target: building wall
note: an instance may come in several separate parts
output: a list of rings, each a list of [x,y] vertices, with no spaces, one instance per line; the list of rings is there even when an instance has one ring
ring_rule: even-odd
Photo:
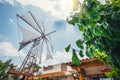
[[[42,73],[43,74],[52,73],[57,72],[61,72],[61,64],[55,64],[57,65],[53,65],[53,69],[47,70],[44,71],[43,68],[40,70]]]
[[[53,77],[52,76],[53,80],[74,80],[73,76],[72,75],[71,77],[72,73],[68,71],[73,71],[73,69],[69,66],[64,65],[66,64],[57,64],[52,66],[54,67],[49,69],[49,67],[47,71],[47,67],[45,71],[43,68],[39,71],[42,72],[42,75],[50,73],[60,72],[64,72],[66,74],[63,76]],[[44,78],[46,79],[42,79],[45,80],[50,80],[48,78]]]
[[[52,80],[74,80],[73,76],[60,76],[58,77],[53,77]],[[46,78],[47,79],[41,79],[44,80],[50,80]]]
[[[67,71],[67,66],[64,64],[62,64],[61,67],[61,71]]]

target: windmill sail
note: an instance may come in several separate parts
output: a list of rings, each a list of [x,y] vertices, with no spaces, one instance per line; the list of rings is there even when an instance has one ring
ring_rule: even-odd
[[[45,34],[44,31],[44,29],[42,31],[42,29],[39,23],[32,13],[29,11],[30,14],[34,21],[38,27],[36,28],[39,28],[40,32]],[[44,25],[43,27],[44,28]]]
[[[48,51],[46,55],[46,60],[51,59],[52,59],[52,56],[50,52]]]
[[[31,48],[30,52],[36,54],[41,54],[40,51],[40,49],[39,49],[41,45],[40,44],[39,42],[37,45],[32,48]]]
[[[30,42],[22,43],[21,41],[20,46],[18,50],[19,51],[22,49],[30,43],[33,41],[28,41]]]
[[[20,26],[19,26],[21,30],[23,37],[23,39],[21,43],[19,44],[21,44],[19,50],[20,50],[30,43],[33,42],[31,41],[38,38],[41,37],[32,32]]]
[[[50,49],[48,43],[46,41],[47,49],[46,60],[51,59],[52,59],[52,57]]]
[[[35,20],[31,19],[32,18],[28,15],[20,15],[22,16],[18,15],[16,15],[28,24],[34,29],[40,33],[41,33],[41,31],[37,25],[34,21]]]
[[[43,49],[44,45],[43,47],[44,40],[43,39],[40,45],[42,46],[39,47],[40,49],[39,48],[40,52],[39,50],[40,54],[38,54],[39,58],[39,65],[41,62]]]

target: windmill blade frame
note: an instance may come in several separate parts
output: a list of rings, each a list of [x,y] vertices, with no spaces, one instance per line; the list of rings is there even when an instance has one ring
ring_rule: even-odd
[[[44,40],[42,40],[41,43],[40,49],[40,53],[39,56],[40,54],[39,58],[40,60],[39,61],[39,65],[41,63],[42,55],[44,44],[43,46]]]
[[[28,15],[29,19],[24,15],[19,15],[17,14],[15,15],[24,21],[29,25],[35,30],[41,34],[43,33],[39,30],[39,29],[38,25],[36,23],[31,15],[30,13],[30,15],[29,17]],[[31,20],[30,19],[31,16],[31,19],[32,19],[34,20]]]
[[[46,38],[47,51],[46,58],[46,60],[51,59],[53,59],[51,54],[52,50],[50,50],[47,40]]]
[[[31,12],[30,10],[29,12],[32,17],[34,21],[37,25],[41,32],[42,34],[43,32],[39,24],[34,16]]]

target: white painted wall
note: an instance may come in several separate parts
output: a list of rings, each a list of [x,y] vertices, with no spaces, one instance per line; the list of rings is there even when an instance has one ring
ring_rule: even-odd
[[[55,64],[57,65],[53,65],[53,69],[49,70],[43,71],[43,68],[39,70],[40,72],[41,70],[42,74],[50,73],[59,72],[61,71],[61,64]]]
[[[73,71],[73,69],[69,66],[67,66],[67,71]]]

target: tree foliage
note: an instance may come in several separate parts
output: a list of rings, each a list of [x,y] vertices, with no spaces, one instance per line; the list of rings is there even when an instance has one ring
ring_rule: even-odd
[[[8,80],[9,78],[9,74],[7,74],[8,70],[10,69],[14,69],[16,67],[12,62],[11,64],[11,60],[8,60],[4,62],[1,60],[0,61],[0,80]]]
[[[74,15],[72,15],[69,17],[73,19],[70,20],[68,17],[67,22],[73,25],[77,25],[79,29],[79,30],[83,32],[82,37],[83,35],[83,39],[78,40],[77,39],[76,44],[79,49],[79,53],[82,58],[84,56],[84,52],[83,52],[85,49],[85,54],[89,57],[91,58],[95,56],[97,56],[100,61],[104,61],[103,60],[103,56],[106,57],[104,60],[108,62],[110,65],[114,65],[115,67],[119,69],[120,67],[120,57],[119,59],[120,53],[120,0],[106,0],[106,2],[105,4],[101,4],[99,1],[95,0],[84,0],[84,1],[80,7],[80,11],[74,12]]]

